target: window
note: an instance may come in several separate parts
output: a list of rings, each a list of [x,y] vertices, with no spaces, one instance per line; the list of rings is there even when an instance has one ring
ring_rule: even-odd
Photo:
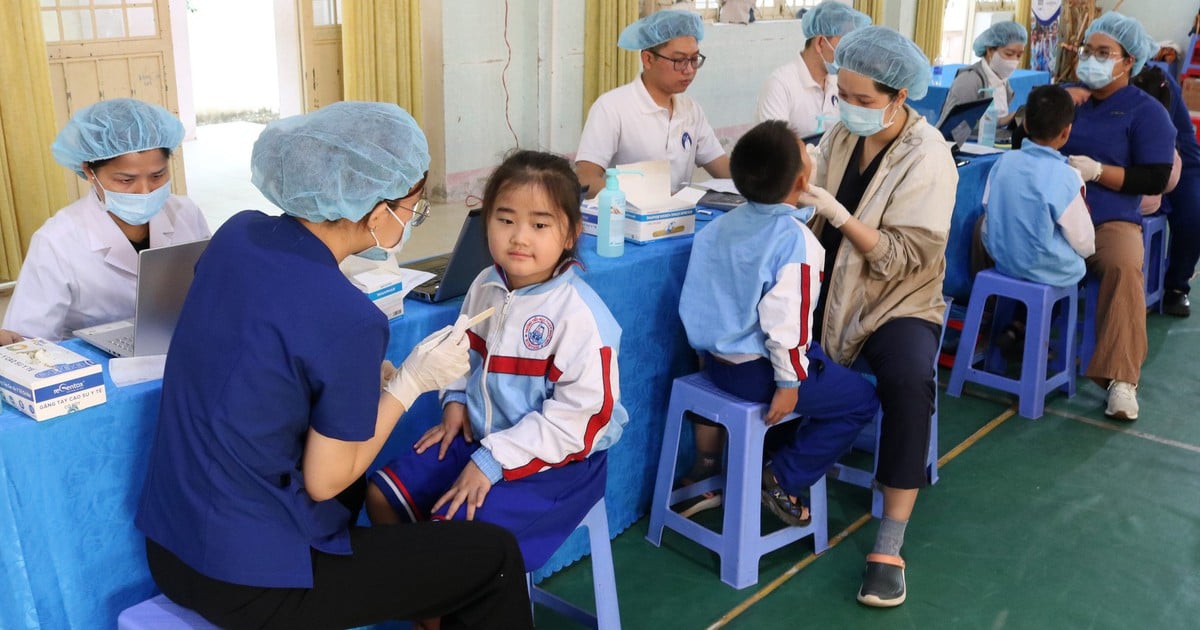
[[[47,43],[112,39],[121,39],[158,36],[158,26],[154,0],[71,0],[40,0],[43,31]]]
[[[947,0],[939,58],[942,63],[973,63],[978,59],[971,48],[977,36],[996,22],[1014,20],[1017,0]]]

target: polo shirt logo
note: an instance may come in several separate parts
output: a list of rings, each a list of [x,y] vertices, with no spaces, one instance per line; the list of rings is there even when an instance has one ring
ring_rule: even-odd
[[[554,329],[554,324],[548,317],[541,315],[532,315],[525,323],[523,327],[523,341],[526,348],[535,351],[546,347],[551,341]]]
[[[686,130],[682,135],[681,142],[682,148],[686,150],[690,144],[694,143],[691,136]]]

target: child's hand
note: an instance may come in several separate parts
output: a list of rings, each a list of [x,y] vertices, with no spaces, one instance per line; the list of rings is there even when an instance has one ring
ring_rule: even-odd
[[[764,420],[767,425],[772,426],[776,424],[786,416],[794,411],[798,400],[798,388],[795,387],[791,388],[777,387]]]
[[[474,462],[470,460],[458,478],[448,491],[443,495],[433,507],[431,513],[437,513],[443,505],[450,504],[446,512],[447,517],[452,517],[465,502],[466,506],[466,520],[473,520],[476,509],[482,507],[484,500],[492,485],[490,481]]]
[[[466,442],[473,443],[473,436],[471,426],[467,418],[466,408],[464,404],[457,402],[451,402],[444,405],[442,422],[426,431],[414,446],[417,453],[421,454],[428,448],[440,442],[440,447],[438,459],[443,460],[447,450],[454,438],[461,432]]]

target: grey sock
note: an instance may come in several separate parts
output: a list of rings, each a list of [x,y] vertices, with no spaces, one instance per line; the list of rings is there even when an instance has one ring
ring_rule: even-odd
[[[873,552],[895,556],[899,556],[904,540],[904,534],[908,521],[900,521],[891,519],[885,516],[880,523]]]

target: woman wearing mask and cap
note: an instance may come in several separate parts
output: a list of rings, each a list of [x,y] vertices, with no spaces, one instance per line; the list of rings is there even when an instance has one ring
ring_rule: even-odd
[[[800,24],[806,41],[804,47],[795,60],[773,71],[758,96],[757,117],[759,122],[774,119],[785,120],[800,137],[804,138],[821,132],[837,119],[837,68],[833,61],[836,49],[842,37],[854,30],[871,24],[870,17],[840,2],[826,0],[805,13]]]
[[[134,317],[138,252],[146,249],[207,238],[210,233],[204,217],[193,201],[170,193],[169,157],[185,136],[183,125],[166,109],[131,98],[102,101],[78,111],[61,130],[51,147],[55,160],[89,182],[92,191],[57,212],[34,234],[0,331],[0,344],[16,341],[25,336],[57,341],[71,336],[73,330]]]
[[[981,59],[974,64],[959,71],[951,85],[938,122],[938,127],[955,105],[988,98],[989,94],[980,90],[991,88],[990,96],[995,100],[1000,125],[1009,123],[1015,113],[1009,110],[1014,94],[1008,79],[1018,67],[1028,39],[1026,28],[1015,22],[1007,21],[994,24],[983,32],[973,41],[973,52]]]
[[[925,96],[932,73],[927,58],[914,43],[887,27],[869,26],[845,35],[837,49],[840,121],[821,138],[813,184],[799,202],[815,208],[814,230],[825,250],[826,282],[822,283],[814,320],[814,331],[830,358],[847,367],[862,356],[875,374],[883,414],[875,479],[883,493],[883,514],[873,551],[868,555],[858,600],[869,606],[888,607],[902,604],[906,596],[901,544],[919,489],[927,485],[926,461],[936,386],[933,368],[945,307],[941,292],[945,273],[945,251],[958,180],[955,164],[941,134],[905,102]]]
[[[420,393],[438,389],[465,374],[469,366],[464,318],[418,344],[380,392],[380,370],[390,331],[385,316],[337,267],[349,255],[378,247],[395,254],[428,213],[423,184],[430,161],[426,138],[410,115],[392,103],[338,102],[306,115],[269,123],[253,146],[251,182],[286,214],[274,217],[250,210],[235,215],[218,230],[200,260],[167,356],[158,425],[135,525],[145,534],[150,574],[166,596],[222,627],[344,628],[392,620],[443,617],[449,627],[529,628],[531,620],[521,552],[511,534],[496,526],[478,522],[432,522],[355,528],[366,491],[365,473],[402,415]]]
[[[1076,73],[1091,94],[1077,105],[1071,137],[1060,150],[1080,172],[1086,184],[1086,195],[1095,227],[1096,254],[1087,260],[1089,272],[1100,277],[1095,349],[1085,375],[1107,390],[1105,415],[1130,422],[1140,416],[1136,392],[1142,366],[1148,351],[1146,328],[1140,197],[1165,192],[1173,165],[1176,133],[1168,114],[1160,103],[1130,82],[1158,47],[1136,20],[1112,11],[1094,20],[1085,33],[1085,43],[1080,50]]]

